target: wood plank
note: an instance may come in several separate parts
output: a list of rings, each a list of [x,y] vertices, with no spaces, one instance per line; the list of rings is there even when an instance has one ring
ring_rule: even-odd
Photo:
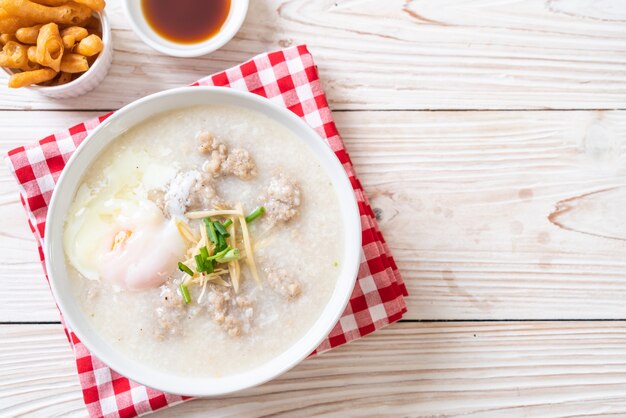
[[[232,66],[258,53],[306,42],[315,55],[332,107],[338,109],[535,109],[626,108],[626,3],[620,0],[593,1],[589,0],[523,0],[492,1],[488,0],[441,0],[436,2],[420,0],[389,0],[382,8],[378,1],[357,0],[293,1],[276,0],[251,3],[248,18],[236,38],[219,51],[201,58],[181,59],[160,55],[142,43],[129,29],[118,0],[109,0],[107,9],[113,26],[114,64],[107,79],[97,90],[81,98],[69,100],[50,100],[29,92],[0,88],[0,101],[2,109],[114,109],[150,93],[190,83],[203,76]]]
[[[349,413],[353,416],[464,416],[477,417],[578,416],[600,414],[626,414],[626,403],[622,395],[626,389],[626,322],[532,322],[528,323],[408,323],[398,324],[317,358],[307,360],[275,381],[241,393],[216,399],[196,400],[154,415],[196,417],[210,415],[220,417],[271,416],[335,416]],[[62,413],[74,416],[85,416],[70,349],[59,325],[0,326],[0,327],[0,410],[5,415],[50,416]]]
[[[86,411],[82,402],[82,396],[71,350],[61,325],[13,325],[9,326],[0,326],[0,376],[0,414],[4,416],[30,415],[49,416],[57,415],[84,416]]]
[[[408,319],[495,319],[626,318],[626,229],[622,220],[626,197],[626,111],[575,112],[538,111],[534,112],[339,112],[335,115],[359,174],[374,206],[380,210],[381,226],[404,275],[410,294]],[[35,254],[34,245],[17,199],[15,186],[5,167],[0,167],[0,229],[3,235],[0,245],[0,283],[0,321],[42,321],[59,320]],[[38,127],[34,130],[27,124],[34,113],[0,112],[0,119],[7,120],[0,142],[1,151],[44,135],[44,125],[56,129],[96,113],[36,112]]]
[[[27,224],[27,219],[18,197],[17,187],[14,179],[9,172],[5,164],[0,164],[0,266],[0,280],[2,284],[0,292],[0,321],[60,321],[59,315],[46,282],[36,249],[35,241]],[[3,158],[7,151],[21,145],[27,144],[42,138],[55,131],[61,130],[100,114],[99,112],[0,112],[0,120],[3,121],[0,138],[0,153]]]
[[[339,114],[339,124],[364,185],[381,215],[381,226],[410,288],[409,318],[441,319],[446,318],[493,319],[626,318],[626,230],[621,219],[626,196],[624,162],[626,139],[626,114],[621,112],[457,112],[404,113]]]

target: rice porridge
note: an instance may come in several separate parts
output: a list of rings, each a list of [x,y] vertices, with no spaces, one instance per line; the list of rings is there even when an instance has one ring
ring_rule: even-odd
[[[64,245],[72,291],[92,326],[112,347],[137,362],[180,376],[226,376],[254,368],[285,351],[309,330],[329,300],[339,274],[343,246],[339,202],[329,178],[312,151],[289,130],[261,114],[237,107],[211,105],[192,107],[158,115],[125,132],[110,145],[82,179],[65,222]]]

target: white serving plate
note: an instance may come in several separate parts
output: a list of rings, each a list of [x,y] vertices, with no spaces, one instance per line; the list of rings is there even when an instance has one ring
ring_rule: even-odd
[[[60,177],[53,194],[47,215],[44,245],[47,272],[55,299],[68,325],[92,353],[116,371],[131,379],[164,392],[194,396],[215,396],[242,390],[265,382],[278,376],[296,365],[310,354],[327,336],[339,319],[349,300],[354,286],[361,258],[361,231],[360,218],[354,193],[343,167],[330,148],[315,131],[292,112],[256,95],[218,87],[183,87],[147,96],[122,108],[95,129],[70,158]],[[132,361],[102,339],[92,327],[71,292],[63,244],[64,221],[82,177],[108,145],[124,132],[145,120],[161,112],[193,106],[210,104],[231,105],[257,111],[278,122],[291,131],[312,150],[331,179],[340,204],[340,216],[344,226],[342,267],[334,290],[329,301],[318,319],[302,338],[278,356],[257,367],[242,373],[220,378],[183,377],[166,373]]]

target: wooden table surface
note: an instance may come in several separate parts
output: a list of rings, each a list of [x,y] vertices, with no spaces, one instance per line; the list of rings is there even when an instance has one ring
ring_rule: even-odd
[[[56,101],[25,92],[0,88],[0,151],[5,151],[154,92],[185,84],[266,51],[306,42],[316,60],[335,117],[368,195],[380,214],[380,224],[407,282],[409,311],[402,322],[302,364],[280,378],[255,389],[219,399],[193,401],[155,416],[378,416],[464,416],[497,417],[626,414],[626,60],[626,2],[622,0],[329,0],[252,1],[248,17],[238,36],[219,51],[202,58],[178,59],[159,55],[141,42],[129,28],[118,1],[110,0],[107,9],[113,26],[114,64],[100,88],[78,99]],[[2,166],[0,180],[0,415],[86,415],[72,356],[59,322],[59,316],[44,278],[13,180]]]

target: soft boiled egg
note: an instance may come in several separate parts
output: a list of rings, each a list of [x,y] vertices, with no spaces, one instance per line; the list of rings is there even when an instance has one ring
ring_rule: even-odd
[[[119,170],[109,170],[110,177],[105,184],[98,185],[97,191],[84,184],[79,188],[74,203],[67,218],[64,239],[65,252],[68,260],[79,273],[88,279],[106,281],[119,288],[142,289],[159,286],[176,271],[177,262],[185,257],[186,246],[178,231],[175,219],[167,219],[155,203],[145,197],[145,192],[138,189],[142,179],[142,175],[120,176],[124,171],[122,166]]]

